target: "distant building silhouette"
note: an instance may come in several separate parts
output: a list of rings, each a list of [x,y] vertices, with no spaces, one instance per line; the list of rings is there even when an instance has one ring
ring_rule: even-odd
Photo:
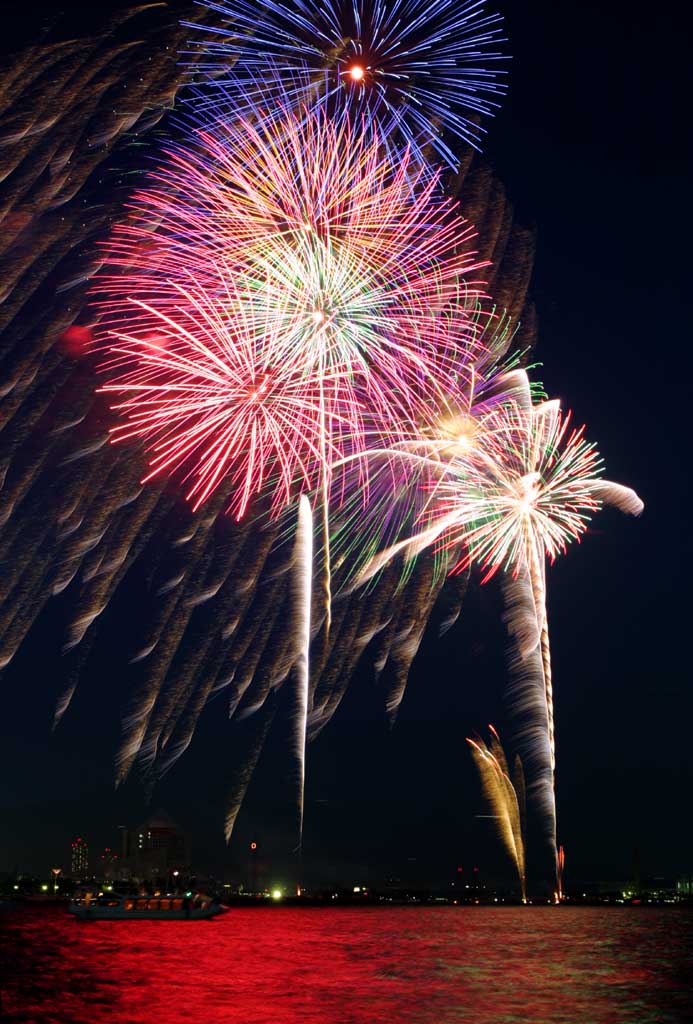
[[[165,811],[158,810],[144,822],[135,829],[128,828],[122,830],[123,844],[121,863],[121,873],[137,879],[165,879],[177,872],[183,874],[188,870],[190,861],[188,840],[180,827]]]
[[[87,876],[88,870],[88,844],[83,838],[79,837],[71,843],[71,873],[74,878],[83,878]]]

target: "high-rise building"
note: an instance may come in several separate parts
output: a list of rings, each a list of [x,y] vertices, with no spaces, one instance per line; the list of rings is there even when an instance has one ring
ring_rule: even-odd
[[[79,837],[71,843],[71,873],[74,878],[84,878],[88,872],[88,844],[83,838]]]
[[[177,872],[183,873],[189,869],[189,849],[186,837],[178,825],[164,811],[158,811],[137,828],[123,830],[123,846],[122,867],[133,877],[144,879],[165,878]]]

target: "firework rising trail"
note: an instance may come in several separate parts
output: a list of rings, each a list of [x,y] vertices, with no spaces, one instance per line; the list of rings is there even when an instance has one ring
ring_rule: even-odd
[[[233,91],[233,109],[255,109],[268,90],[291,95],[294,103],[320,106],[336,117],[349,111],[362,115],[367,124],[377,125],[386,139],[393,135],[399,145],[431,146],[453,167],[458,159],[443,137],[444,130],[478,149],[483,132],[479,125],[480,116],[492,114],[505,90],[502,53],[497,48],[504,42],[500,16],[486,11],[482,0],[464,0],[459,5],[446,0],[330,0],[325,4],[303,0],[288,5],[268,0],[255,4],[242,0],[215,3],[206,0],[205,6],[221,15],[226,23],[212,28],[190,25],[205,32],[206,38],[193,40],[197,71],[211,75],[209,107],[218,102],[218,85]]]
[[[508,450],[506,459],[489,462],[489,475],[480,492],[458,476],[441,482],[439,514],[447,525],[456,505],[460,508],[467,551],[462,564],[479,563],[486,579],[500,569],[505,570],[508,630],[518,644],[513,669],[517,686],[515,699],[522,715],[537,699],[537,690],[543,690],[550,772],[539,770],[536,780],[543,791],[542,801],[548,813],[553,850],[556,842],[554,779],[555,765],[554,703],[546,596],[545,557],[552,561],[585,532],[591,515],[604,503],[613,504],[631,514],[640,514],[644,505],[632,490],[600,479],[602,463],[594,445],[585,440],[582,429],[570,431],[570,416],[562,417],[558,402],[545,402],[537,405],[513,403],[500,412],[508,421]],[[449,485],[461,490],[451,503]],[[535,737],[542,748],[544,738]]]
[[[586,441],[581,430],[570,430],[570,416],[562,417],[558,401],[534,403],[531,385],[524,371],[514,369],[500,376],[502,401],[480,406],[479,414],[456,422],[453,430],[441,419],[434,445],[428,437],[378,453],[388,458],[385,472],[391,474],[395,457],[404,465],[405,494],[410,464],[415,468],[414,479],[421,492],[414,525],[405,521],[407,535],[379,552],[367,547],[367,561],[356,578],[356,586],[375,576],[399,553],[405,556],[405,578],[419,554],[430,547],[439,552],[442,565],[454,572],[464,571],[473,563],[480,566],[485,582],[501,569],[505,582],[507,628],[516,646],[512,661],[514,712],[520,722],[525,763],[532,766],[532,790],[544,812],[554,853],[556,840],[554,781],[555,753],[552,675],[546,601],[545,558],[553,560],[586,531],[591,515],[607,502],[633,515],[642,512],[642,502],[631,489],[601,479],[602,463],[594,445]],[[375,517],[384,523],[379,507]]]
[[[294,549],[294,595],[297,610],[296,621],[296,660],[295,664],[296,682],[295,723],[295,755],[299,770],[299,851],[302,845],[304,812],[305,767],[307,724],[309,708],[311,617],[313,557],[313,518],[308,498],[303,494],[299,500],[298,519]]]
[[[511,779],[506,757],[497,732],[490,725],[491,739],[487,745],[481,738],[467,739],[472,756],[480,776],[484,795],[493,811],[500,837],[517,870],[521,891],[522,902],[526,903],[526,875],[523,809],[523,778],[521,762],[516,761],[517,781]]]
[[[528,572],[526,568],[515,577],[504,575],[501,584],[505,607],[504,617],[511,641],[509,655],[509,683],[506,693],[509,720],[512,725],[515,744],[521,757],[528,778],[527,795],[538,810],[547,845],[554,856],[556,849],[556,803],[554,781],[554,763],[550,739],[549,714],[542,653],[533,592]]]
[[[487,460],[483,479],[470,482],[468,468],[452,465],[437,489],[435,515],[448,531],[444,544],[463,541],[467,550],[459,564],[466,566],[472,561],[480,565],[486,580],[500,569],[512,577],[527,572],[532,591],[546,693],[552,769],[555,765],[552,677],[546,604],[545,557],[552,561],[586,531],[590,517],[606,502],[632,514],[640,514],[644,505],[632,490],[600,479],[603,465],[594,445],[584,439],[583,428],[570,431],[570,416],[562,417],[558,401],[544,402],[534,406],[514,401],[499,408],[500,434],[508,442],[504,458]]]
[[[565,851],[562,845],[558,847],[557,864],[557,890],[555,896],[557,904],[562,901],[564,896],[563,889],[563,883],[565,864]]]

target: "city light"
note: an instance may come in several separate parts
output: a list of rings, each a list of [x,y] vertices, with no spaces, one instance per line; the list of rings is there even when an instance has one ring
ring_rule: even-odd
[[[281,889],[276,888],[271,891],[271,896],[273,900],[280,900],[284,894]]]

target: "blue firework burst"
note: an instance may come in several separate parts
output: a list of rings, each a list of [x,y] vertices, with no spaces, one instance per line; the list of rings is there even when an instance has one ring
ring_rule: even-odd
[[[327,105],[333,113],[358,111],[368,122],[374,121],[394,145],[408,145],[416,151],[430,145],[453,167],[457,162],[452,139],[458,138],[478,149],[483,134],[482,117],[493,113],[505,91],[504,57],[499,48],[503,40],[502,17],[486,11],[485,0],[323,0],[229,0],[219,3],[201,0],[202,5],[222,16],[223,22],[216,27],[188,25],[206,35],[193,41],[205,54],[195,69],[208,75],[211,83],[225,86],[225,96],[235,96],[240,109],[252,108],[259,98],[266,109],[269,90],[308,106]]]

